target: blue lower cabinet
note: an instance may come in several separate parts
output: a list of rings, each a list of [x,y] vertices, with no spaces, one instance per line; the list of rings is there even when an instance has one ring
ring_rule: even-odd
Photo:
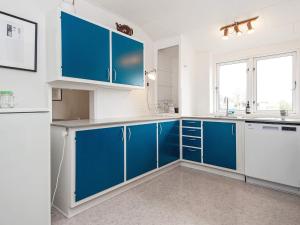
[[[201,121],[193,120],[183,120],[182,122],[182,126],[185,127],[195,127],[200,128],[201,126]]]
[[[182,148],[183,154],[183,159],[193,161],[202,163],[201,162],[201,149],[190,147],[184,147]]]
[[[201,137],[201,129],[195,128],[184,128],[183,126],[182,131],[182,135],[191,136]]]
[[[189,146],[194,147],[201,148],[201,142],[202,142],[201,138],[197,137],[189,137],[183,136],[182,139],[182,144],[185,146]]]
[[[126,151],[127,180],[131,179],[157,168],[157,127],[155,123],[151,124],[147,124],[128,126],[126,129],[127,138]]]
[[[220,167],[236,170],[236,123],[212,122],[203,122],[203,135],[204,139],[203,146],[203,159],[204,163]]]
[[[78,201],[88,197],[124,182],[124,156],[123,127],[116,127],[112,128],[108,128],[91,130],[79,131],[76,132],[76,183],[75,200]]]
[[[159,167],[166,165],[179,159],[180,153],[179,132],[179,121],[172,121],[170,122],[166,122],[158,123],[158,128],[159,136],[158,134],[159,142]]]

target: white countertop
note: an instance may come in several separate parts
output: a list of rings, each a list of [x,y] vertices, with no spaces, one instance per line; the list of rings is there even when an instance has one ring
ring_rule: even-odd
[[[285,121],[280,118],[264,118],[242,117],[229,117],[209,115],[204,116],[198,115],[200,116],[182,116],[171,114],[165,114],[161,115],[154,115],[137,117],[121,118],[114,118],[95,120],[82,120],[60,121],[53,121],[51,126],[55,126],[69,128],[78,128],[82,127],[101,126],[119,124],[130,123],[134,123],[165,120],[180,119],[193,119],[210,120],[233,121],[233,122],[238,121],[257,122],[266,123],[287,124],[291,124],[300,125],[300,119],[296,118],[287,118]]]
[[[4,114],[21,113],[42,113],[49,112],[49,109],[45,108],[0,108],[0,114]]]
[[[153,115],[151,116],[132,117],[124,118],[114,118],[95,120],[81,120],[61,121],[54,121],[52,122],[52,126],[56,126],[70,128],[88,127],[93,126],[101,126],[117,124],[128,123],[135,123],[151,121],[167,120],[178,119],[182,118],[178,115]]]

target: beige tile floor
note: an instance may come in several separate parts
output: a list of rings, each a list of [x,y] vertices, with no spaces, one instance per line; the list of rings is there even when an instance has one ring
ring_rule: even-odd
[[[152,180],[113,198],[70,219],[66,219],[55,210],[52,214],[52,225],[300,225],[300,197],[295,196],[248,184],[243,182],[186,168],[179,167]]]

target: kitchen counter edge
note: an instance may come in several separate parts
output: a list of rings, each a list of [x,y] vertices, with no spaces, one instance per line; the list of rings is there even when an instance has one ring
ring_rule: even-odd
[[[124,118],[113,119],[93,120],[82,120],[60,121],[56,121],[52,122],[51,126],[70,128],[94,127],[99,126],[106,126],[120,124],[140,123],[145,122],[158,121],[182,119],[189,119],[210,120],[227,121],[240,122],[238,121],[245,122],[264,123],[283,124],[287,124],[300,125],[300,119],[291,119],[285,120],[275,119],[271,119],[265,118],[267,119],[243,118],[218,117],[212,116],[157,116],[149,117]]]

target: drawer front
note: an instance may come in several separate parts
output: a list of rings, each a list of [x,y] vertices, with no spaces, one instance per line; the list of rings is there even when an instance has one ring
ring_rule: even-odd
[[[201,125],[201,121],[189,120],[183,120],[182,122],[182,126],[187,127],[199,127],[200,129]]]
[[[182,142],[184,146],[189,146],[201,148],[201,140],[200,138],[188,137],[182,137]]]
[[[182,135],[192,136],[201,137],[201,129],[191,128],[182,128]]]
[[[201,162],[201,150],[199,149],[187,147],[183,147],[183,159],[193,161],[202,163]]]

